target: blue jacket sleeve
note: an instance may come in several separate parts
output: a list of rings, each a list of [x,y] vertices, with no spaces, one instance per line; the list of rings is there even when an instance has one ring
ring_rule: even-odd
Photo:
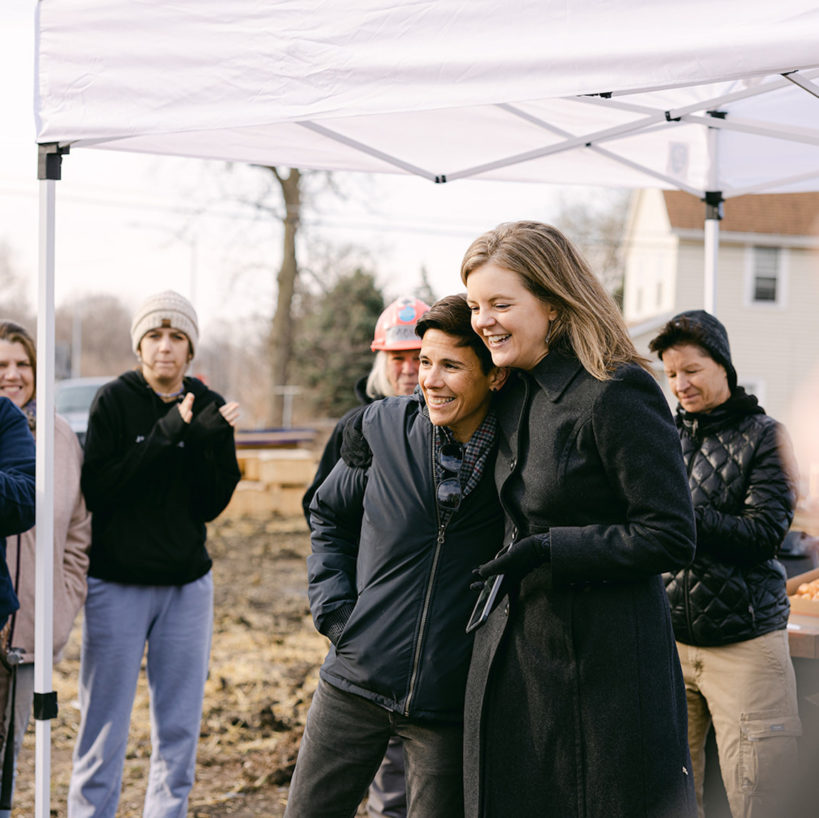
[[[366,484],[366,471],[349,467],[343,461],[339,461],[317,491],[311,503],[311,536],[312,554],[307,558],[308,576],[308,594],[310,606],[316,628],[324,635],[333,636],[333,631],[339,624],[339,615],[346,619],[357,599],[356,565],[363,510],[363,501]]]
[[[0,537],[27,531],[35,522],[35,444],[24,415],[8,398],[2,397],[0,401]]]

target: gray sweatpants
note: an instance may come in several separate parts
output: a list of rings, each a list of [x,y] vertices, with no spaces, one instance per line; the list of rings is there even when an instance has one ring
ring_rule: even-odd
[[[140,586],[115,583],[89,577],[84,619],[79,691],[81,722],[74,754],[74,763],[68,801],[68,818],[114,818],[117,812],[130,720],[141,663],[147,642],[147,676],[150,693],[152,754],[143,817],[152,818],[184,818],[194,777],[195,761],[212,633],[213,593],[211,573],[183,586]]]

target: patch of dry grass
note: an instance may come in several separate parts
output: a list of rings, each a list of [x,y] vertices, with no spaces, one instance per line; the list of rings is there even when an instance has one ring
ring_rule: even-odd
[[[308,707],[328,643],[314,630],[307,603],[305,558],[309,552],[309,539],[303,519],[273,520],[266,522],[222,520],[209,527],[209,548],[214,560],[215,604],[213,644],[198,753],[197,778],[188,810],[192,816],[282,816],[289,783]],[[52,722],[51,787],[52,816],[64,816],[71,769],[71,755],[79,723],[77,696],[81,616],[75,625],[64,659],[55,667],[54,682],[60,705],[59,717]],[[125,818],[141,817],[150,752],[149,704],[145,679],[142,673],[134,706],[118,816]],[[34,731],[31,727],[21,755],[13,817],[34,814]]]

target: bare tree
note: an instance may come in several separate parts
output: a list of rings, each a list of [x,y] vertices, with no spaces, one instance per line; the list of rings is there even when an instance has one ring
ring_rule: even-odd
[[[630,192],[620,189],[599,190],[592,198],[587,195],[578,199],[563,198],[555,223],[578,247],[584,255],[594,271],[618,303],[622,303],[622,285],[623,275],[622,244],[627,216]]]
[[[31,333],[35,334],[34,320],[25,291],[25,281],[23,276],[16,268],[12,251],[7,242],[3,241],[0,245],[0,319],[8,319],[22,325]]]
[[[292,167],[285,177],[275,166],[268,168],[279,184],[284,202],[283,225],[283,245],[282,260],[277,277],[277,298],[270,336],[270,357],[271,377],[273,390],[272,415],[273,425],[282,425],[283,416],[284,396],[280,391],[288,384],[288,369],[292,351],[293,338],[292,323],[292,307],[298,274],[298,266],[296,252],[296,240],[301,214],[301,171]]]
[[[116,375],[137,364],[131,347],[129,330],[131,319],[131,312],[116,296],[101,294],[77,299],[58,308],[56,312],[56,343],[70,349],[72,344],[79,344],[81,348],[72,350],[71,358],[79,363],[79,369],[70,374],[87,376],[98,375]],[[77,331],[78,324],[82,331]]]

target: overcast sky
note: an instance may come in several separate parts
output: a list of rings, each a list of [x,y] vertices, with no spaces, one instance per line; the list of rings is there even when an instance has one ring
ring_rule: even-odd
[[[169,286],[194,299],[203,325],[221,315],[228,317],[272,311],[272,279],[280,258],[279,227],[273,223],[267,231],[253,230],[229,203],[215,203],[212,216],[195,218],[191,210],[200,202],[199,194],[221,164],[175,158],[125,154],[112,151],[80,149],[63,159],[63,179],[57,186],[56,304],[89,292],[112,292],[132,306],[147,294]],[[432,286],[440,296],[461,289],[457,271],[463,253],[473,237],[502,221],[524,218],[553,220],[562,198],[591,196],[589,188],[467,181],[440,186],[410,176],[337,174],[337,185],[347,194],[344,200],[325,195],[318,200],[320,212],[309,211],[301,261],[307,261],[311,246],[354,244],[364,249],[388,296],[412,290],[419,284],[421,267],[427,268]],[[0,240],[10,246],[16,267],[29,277],[31,305],[36,304],[37,216],[36,148],[33,114],[34,42],[34,0],[4,0],[0,14],[0,111]],[[246,241],[236,240],[247,228]]]

